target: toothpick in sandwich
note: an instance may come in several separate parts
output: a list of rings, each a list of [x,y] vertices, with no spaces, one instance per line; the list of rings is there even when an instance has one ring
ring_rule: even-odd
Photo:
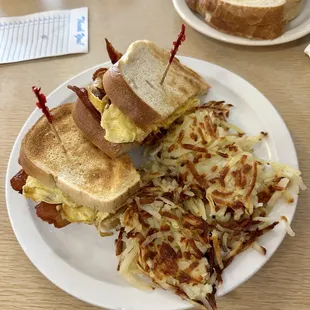
[[[62,148],[67,156],[67,152],[56,129],[53,123],[53,117],[50,112],[48,107],[46,105],[47,100],[45,95],[42,93],[41,92],[41,88],[40,88],[33,86],[32,85],[32,89],[38,100],[38,101],[36,104],[38,108],[42,110],[43,113],[46,117],[55,136],[62,147]]]
[[[185,31],[186,28],[184,24],[182,24],[182,27],[177,39],[178,40],[173,42],[174,47],[170,52],[171,57],[170,55],[169,61],[167,65],[162,78],[160,82],[160,83],[162,86],[165,79],[172,62],[177,52],[180,45],[184,42],[186,38]]]

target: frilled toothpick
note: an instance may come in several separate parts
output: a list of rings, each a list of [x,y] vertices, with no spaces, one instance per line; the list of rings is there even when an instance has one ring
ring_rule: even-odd
[[[178,40],[173,42],[174,47],[170,52],[170,56],[169,61],[167,65],[160,83],[162,85],[165,79],[172,62],[177,52],[180,45],[184,42],[186,38],[185,31],[186,28],[184,24],[182,24],[182,27],[177,39]]]
[[[33,86],[32,85],[32,89],[38,100],[38,101],[36,104],[38,108],[42,110],[42,112],[45,116],[46,117],[55,136],[64,150],[65,154],[67,154],[66,150],[56,129],[53,123],[53,117],[50,112],[48,107],[46,105],[47,100],[45,95],[42,93],[41,92],[41,88],[40,88]]]

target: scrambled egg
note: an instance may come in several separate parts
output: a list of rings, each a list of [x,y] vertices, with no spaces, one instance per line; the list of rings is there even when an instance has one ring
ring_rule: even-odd
[[[101,121],[101,127],[105,129],[106,133],[105,135],[105,139],[111,142],[116,143],[121,143],[137,141],[138,142],[142,142],[148,133],[144,131],[138,127],[125,115],[114,105],[112,103],[109,108],[104,110]],[[193,98],[187,101],[184,105],[178,108],[167,118],[163,122],[156,125],[151,128],[152,130],[156,130],[159,128],[166,128],[170,126],[176,119],[180,117],[183,113],[199,104],[199,99]]]
[[[92,93],[90,87],[87,87],[88,95],[90,101],[93,105],[102,115],[101,120],[101,126],[105,131],[105,140],[115,143],[119,143],[134,142],[134,141],[141,142],[144,140],[149,133],[144,131],[138,127],[124,114],[113,104],[108,107],[108,100],[107,95],[101,100]],[[178,108],[168,117],[161,123],[155,125],[150,128],[150,130],[156,130],[160,128],[166,128],[170,126],[173,122],[188,110],[198,105],[200,100],[196,98],[191,98],[182,106]]]
[[[187,111],[197,106],[200,102],[198,98],[191,98],[182,106],[181,106],[178,108],[169,116],[161,123],[156,127],[158,128],[167,128],[177,119],[183,114]]]
[[[36,179],[30,176],[28,176],[26,183],[23,187],[23,195],[27,198],[29,198],[37,202],[41,202],[42,201],[53,204],[62,204],[64,201],[64,197],[62,192],[57,188],[51,188],[47,187],[40,182]]]
[[[63,203],[62,206],[61,211],[63,216],[70,222],[82,222],[90,225],[93,224],[96,218],[96,210],[92,209],[88,207],[80,206],[82,207],[73,208]]]
[[[118,143],[132,142],[135,141],[141,142],[146,136],[146,132],[145,132],[134,124],[128,117],[124,114],[112,103],[109,108],[105,109],[102,115],[101,123],[101,127],[105,129],[106,133],[105,135],[105,139],[111,142]]]
[[[82,222],[90,225],[95,223],[98,228],[100,223],[109,216],[109,213],[95,210],[86,206],[79,206],[76,204],[58,188],[50,188],[44,185],[36,179],[30,176],[28,176],[26,183],[23,188],[23,195],[27,198],[29,198],[37,202],[42,202],[42,201],[53,204],[61,204],[60,213],[61,211],[62,216],[70,222]]]

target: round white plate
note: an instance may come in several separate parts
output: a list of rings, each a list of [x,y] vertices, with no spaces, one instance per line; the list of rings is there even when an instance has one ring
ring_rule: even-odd
[[[10,178],[20,170],[18,163],[18,155],[22,139],[25,134],[42,114],[37,108],[28,119],[17,138],[11,154],[7,170],[6,185],[7,208],[13,229],[20,244],[28,257],[39,270],[43,274],[53,283],[68,293],[91,304],[111,309],[134,310],[166,310],[187,309],[191,306],[177,297],[160,289],[150,292],[141,291],[128,285],[116,271],[117,261],[114,252],[114,237],[101,238],[94,227],[83,224],[72,224],[62,229],[57,229],[37,218],[31,201],[27,201],[24,197],[13,190],[10,185]],[[256,134],[261,131],[269,132],[269,138],[257,150],[257,154],[265,158],[289,164],[297,168],[298,164],[295,149],[291,137],[283,121],[270,102],[256,89],[242,78],[227,70],[207,62],[186,57],[178,57],[181,61],[204,77],[213,88],[204,100],[224,100],[234,105],[230,119],[245,130],[247,134]],[[219,296],[226,294],[244,282],[262,267],[275,251],[285,236],[284,226],[278,225],[275,230],[262,237],[261,242],[268,252],[265,257],[250,249],[237,257],[224,273],[224,284],[218,291]],[[75,95],[65,87],[69,84],[82,86],[91,82],[92,73],[100,67],[110,65],[106,63],[90,69],[78,75],[57,88],[48,98],[48,104],[51,109],[63,103],[74,101]],[[277,216],[284,215],[291,221],[295,212],[296,200],[294,204],[289,206],[282,202],[273,213]],[[139,162],[138,150],[132,154],[135,162]]]
[[[310,0],[305,0],[303,5],[303,9],[299,16],[287,24],[285,33],[281,36],[273,40],[252,40],[226,34],[215,29],[206,24],[202,16],[190,10],[185,1],[186,0],[173,0],[174,7],[181,18],[193,28],[203,34],[217,40],[223,41],[223,42],[249,46],[263,46],[276,45],[286,43],[300,38],[310,33]]]

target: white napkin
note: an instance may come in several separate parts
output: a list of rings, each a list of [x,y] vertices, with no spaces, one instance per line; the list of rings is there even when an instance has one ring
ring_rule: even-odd
[[[88,53],[88,7],[81,8],[70,10],[48,11],[24,16],[0,18],[0,64],[34,59],[48,57],[77,53]]]
[[[304,51],[306,55],[307,54],[310,58],[310,45],[308,45]]]

